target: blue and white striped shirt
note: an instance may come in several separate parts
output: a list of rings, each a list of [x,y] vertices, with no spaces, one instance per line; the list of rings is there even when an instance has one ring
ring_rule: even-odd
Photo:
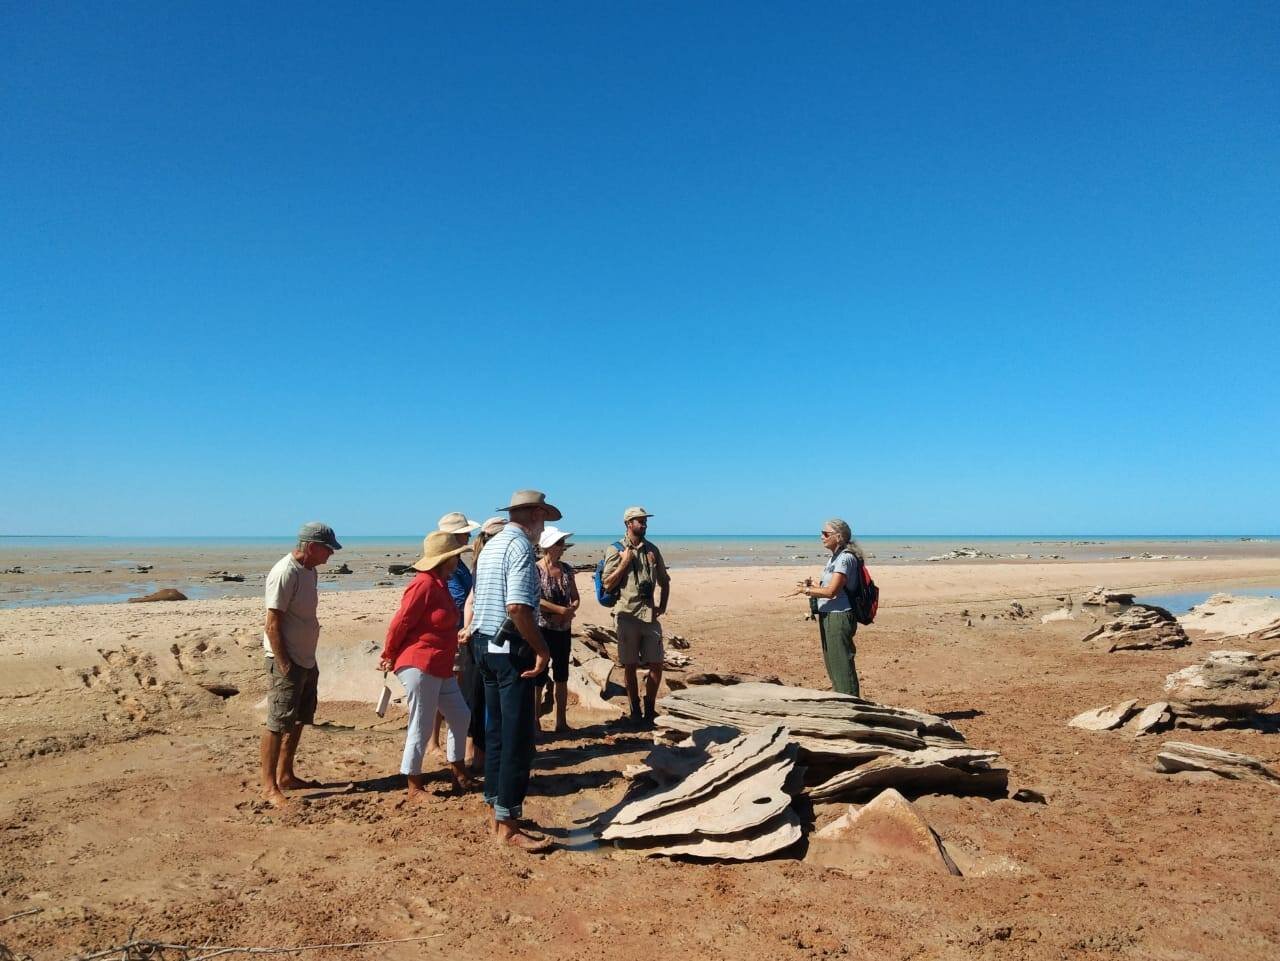
[[[533,546],[522,529],[516,525],[509,523],[485,545],[476,564],[474,593],[475,599],[472,632],[493,637],[499,632],[507,618],[507,606],[511,604],[526,604],[536,612],[539,604],[540,588]],[[490,653],[509,653],[509,644],[497,644],[490,642]]]

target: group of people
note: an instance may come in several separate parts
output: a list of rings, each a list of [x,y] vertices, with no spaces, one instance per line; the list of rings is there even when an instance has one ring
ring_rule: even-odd
[[[498,842],[529,852],[545,851],[553,842],[525,822],[522,811],[539,729],[538,701],[554,714],[555,730],[566,731],[571,628],[581,600],[572,568],[562,560],[572,534],[553,526],[563,515],[539,490],[516,491],[498,515],[478,524],[459,512],[444,515],[423,543],[422,554],[389,627],[379,663],[381,672],[394,672],[404,687],[409,717],[401,766],[411,800],[424,798],[423,763],[430,744],[438,743],[440,718],[448,725],[444,757],[456,788],[475,790],[474,774],[482,771],[489,830]],[[330,526],[313,521],[301,527],[296,548],[275,564],[267,578],[264,646],[270,683],[267,722],[260,749],[264,797],[275,806],[287,806],[286,790],[315,786],[295,775],[294,762],[302,727],[314,721],[318,676],[315,655],[319,633],[317,568],[342,548]],[[662,553],[647,537],[650,513],[638,506],[625,509],[623,536],[606,549],[599,588],[614,604],[619,663],[623,666],[630,712],[622,722],[639,727],[653,724],[664,658],[661,621],[670,601],[670,578]],[[817,617],[827,671],[837,692],[859,694],[853,639],[857,625],[846,593],[862,561],[847,523],[832,518],[819,535],[831,556],[817,584],[806,578],[792,594],[807,596]],[[639,668],[646,670],[642,693]]]
[[[445,515],[424,540],[422,554],[388,629],[378,669],[395,673],[404,687],[409,718],[401,764],[412,800],[424,797],[423,761],[443,719],[448,728],[444,756],[457,789],[474,790],[473,774],[481,770],[490,831],[499,842],[529,851],[544,851],[552,842],[523,821],[523,808],[538,729],[538,701],[554,714],[555,730],[566,732],[571,628],[581,600],[572,567],[562,561],[572,533],[553,526],[563,515],[539,490],[515,491],[502,513],[480,524],[457,512]],[[294,773],[293,765],[302,726],[314,722],[318,676],[315,653],[318,637],[316,568],[341,548],[331,527],[311,522],[302,527],[295,549],[276,563],[267,579],[265,647],[270,684],[268,720],[261,747],[263,791],[270,804],[287,805],[286,790],[312,786]],[[646,538],[649,513],[639,506],[624,511],[625,535],[608,549],[603,572],[604,588],[615,596],[619,644],[631,709],[625,721],[638,727],[653,721],[663,662],[661,619],[670,597],[670,579],[660,551]],[[647,669],[641,696],[639,668]],[[471,568],[462,559],[470,551]]]

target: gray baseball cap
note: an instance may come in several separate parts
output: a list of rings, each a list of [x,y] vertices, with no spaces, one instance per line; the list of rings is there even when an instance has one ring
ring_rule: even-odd
[[[341,550],[342,546],[337,540],[332,528],[320,522],[306,522],[299,531],[298,538],[299,542],[313,542],[322,544],[334,551]]]

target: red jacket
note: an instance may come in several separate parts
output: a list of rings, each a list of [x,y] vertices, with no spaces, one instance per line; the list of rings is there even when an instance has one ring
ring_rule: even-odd
[[[432,676],[443,678],[452,676],[454,659],[457,646],[458,612],[446,582],[429,571],[419,573],[405,589],[400,606],[389,627],[382,657],[392,663],[394,670],[412,666]]]

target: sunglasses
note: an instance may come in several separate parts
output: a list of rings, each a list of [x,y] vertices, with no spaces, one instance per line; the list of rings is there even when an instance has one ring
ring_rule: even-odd
[[[820,532],[820,537],[835,536],[835,532],[824,530]]]

